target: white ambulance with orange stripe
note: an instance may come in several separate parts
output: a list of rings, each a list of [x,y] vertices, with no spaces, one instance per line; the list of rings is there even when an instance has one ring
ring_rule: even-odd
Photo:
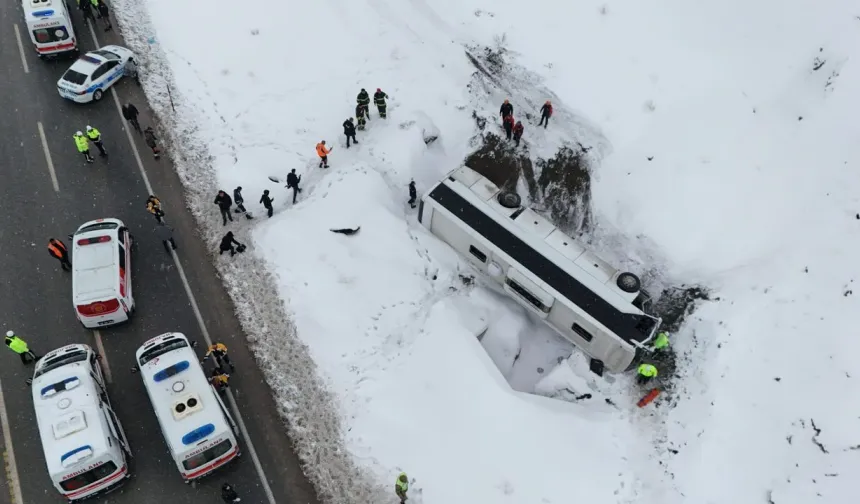
[[[68,7],[65,0],[22,0],[22,4],[27,31],[39,57],[53,56],[71,51],[78,51],[78,46]]]
[[[95,329],[121,323],[130,319],[135,309],[133,294],[131,267],[131,250],[133,238],[128,229],[120,219],[106,218],[87,222],[80,226],[72,237],[72,268],[73,302],[78,320],[87,328]]]

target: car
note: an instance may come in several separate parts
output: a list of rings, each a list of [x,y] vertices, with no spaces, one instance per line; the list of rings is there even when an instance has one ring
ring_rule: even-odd
[[[96,50],[88,52],[78,58],[57,82],[58,93],[64,98],[80,103],[86,103],[100,100],[107,89],[121,79],[125,74],[126,66],[128,62],[134,59],[134,53],[128,49],[117,45],[108,45]]]

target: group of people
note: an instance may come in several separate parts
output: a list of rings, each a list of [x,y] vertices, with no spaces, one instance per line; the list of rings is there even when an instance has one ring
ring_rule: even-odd
[[[646,385],[656,378],[659,374],[658,369],[652,362],[642,362],[637,368],[637,382],[641,385]],[[670,340],[667,332],[661,332],[657,334],[651,349],[655,357],[658,357],[669,350]]]
[[[356,97],[355,117],[349,117],[342,123],[347,149],[353,144],[358,144],[356,136],[356,131],[362,131],[366,128],[366,123],[370,118],[369,112],[370,96],[366,89],[362,88]],[[377,109],[380,118],[387,119],[387,101],[388,95],[378,87],[373,96],[373,101]],[[329,168],[328,157],[334,147],[328,147],[325,140],[321,140],[316,146],[316,153],[320,160],[319,164],[319,168]]]
[[[94,159],[89,150],[90,142],[94,144],[99,151],[100,157],[107,157],[107,152],[104,146],[101,133],[97,128],[87,125],[85,133],[79,130],[73,136],[77,150],[85,159],[86,163],[93,163]],[[151,150],[156,160],[160,158],[160,150],[157,144],[158,140],[152,127],[148,126],[145,130],[142,130],[138,120],[139,111],[132,103],[128,103],[122,106],[122,115],[132,126],[138,133],[144,135],[145,143]]]
[[[99,150],[100,156],[105,157],[107,156],[107,152],[103,144],[100,131],[87,124],[86,129],[86,135],[80,130],[76,132],[73,136],[77,149],[84,157],[87,163],[93,163],[94,159],[91,155],[89,149],[89,143],[92,142]]]
[[[92,21],[95,26],[96,17],[103,20],[105,27],[104,31],[106,32],[112,30],[112,25],[110,19],[108,6],[104,0],[77,0],[79,10],[80,10],[83,16],[84,22],[86,25],[88,19]]]
[[[513,114],[514,110],[513,105],[506,98],[500,108],[500,113],[507,140],[513,139],[517,148],[524,132],[524,127],[521,121],[515,121]],[[548,99],[540,109],[541,118],[538,126],[542,126],[546,129],[553,112],[551,101]]]

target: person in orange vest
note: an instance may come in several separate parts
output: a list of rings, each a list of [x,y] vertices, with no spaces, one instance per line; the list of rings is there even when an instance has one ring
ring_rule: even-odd
[[[327,157],[329,153],[330,153],[332,149],[326,148],[326,143],[324,139],[316,145],[316,151],[320,159],[319,168],[328,168],[329,166],[327,161]]]
[[[68,252],[66,247],[63,242],[54,238],[49,238],[48,249],[51,256],[59,260],[64,271],[69,271],[72,265],[68,257]]]

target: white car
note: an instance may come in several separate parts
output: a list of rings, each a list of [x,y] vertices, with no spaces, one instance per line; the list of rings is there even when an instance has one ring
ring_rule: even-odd
[[[128,62],[134,58],[134,54],[128,49],[114,45],[108,45],[80,56],[64,74],[57,83],[58,91],[61,97],[80,103],[86,103],[100,100],[107,89],[123,77]]]

